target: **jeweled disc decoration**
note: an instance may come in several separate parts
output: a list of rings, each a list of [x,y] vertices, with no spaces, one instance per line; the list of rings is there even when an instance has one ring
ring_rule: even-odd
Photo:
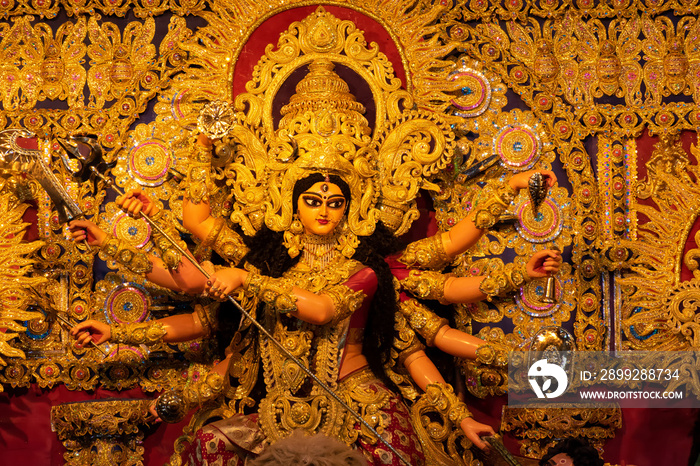
[[[151,233],[151,227],[144,219],[135,219],[124,213],[118,213],[115,217],[112,223],[113,226],[112,233],[116,238],[124,240],[133,246],[137,248],[143,247],[149,240]]]
[[[24,321],[24,325],[26,328],[25,334],[32,340],[42,340],[49,336],[51,332],[51,323],[47,317],[47,311],[35,306],[30,306],[27,310],[42,313],[43,317],[26,321]]]
[[[107,297],[105,303],[105,307],[109,321],[115,323],[131,323],[144,321],[148,314],[149,304],[150,299],[147,292],[140,286],[130,283],[118,285]]]
[[[164,141],[157,139],[150,139],[133,145],[128,155],[129,159],[128,168],[129,172],[133,178],[139,185],[152,187],[161,185],[166,181],[169,168],[172,166],[174,157],[170,148]]]
[[[534,166],[540,155],[542,147],[542,143],[538,134],[531,127],[524,125],[508,125],[503,128],[495,135],[493,145],[494,149],[499,156],[506,167],[517,171],[528,169]]]
[[[451,103],[457,110],[454,114],[467,118],[472,118],[480,115],[488,108],[491,98],[491,88],[490,84],[484,75],[472,69],[466,69],[451,75],[451,81],[458,81],[461,85],[461,94],[452,99]]]
[[[559,279],[555,276],[555,303],[546,303],[541,300],[545,294],[546,278],[536,279],[524,285],[516,296],[516,301],[527,315],[534,317],[547,317],[553,315],[558,310],[561,305],[562,291],[562,284]]]
[[[516,213],[518,217],[517,231],[525,240],[535,243],[542,243],[551,241],[559,235],[563,227],[563,220],[559,206],[555,202],[550,199],[545,199],[536,213],[534,211],[529,200],[524,202],[517,208]]]

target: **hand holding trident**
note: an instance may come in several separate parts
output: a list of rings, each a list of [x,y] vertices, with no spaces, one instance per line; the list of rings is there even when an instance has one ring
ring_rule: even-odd
[[[545,179],[541,173],[537,172],[530,177],[528,184],[528,191],[531,202],[531,206],[535,215],[537,214],[541,205],[547,197],[548,191],[548,186]],[[553,304],[557,302],[556,297],[556,280],[554,276],[550,274],[547,278],[545,288],[545,293],[542,299],[542,302],[548,304]],[[556,246],[552,246],[551,250],[559,250]]]

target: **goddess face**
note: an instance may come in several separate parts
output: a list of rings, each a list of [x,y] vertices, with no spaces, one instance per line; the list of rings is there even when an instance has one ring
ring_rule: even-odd
[[[322,181],[324,182],[317,182],[299,196],[297,203],[297,212],[306,234],[327,235],[332,233],[343,218],[347,202],[339,186],[333,183]]]

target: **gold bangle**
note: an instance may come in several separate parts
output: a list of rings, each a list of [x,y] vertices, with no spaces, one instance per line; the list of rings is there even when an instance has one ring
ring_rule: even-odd
[[[222,218],[222,223],[210,247],[221,257],[231,264],[239,264],[248,251],[248,249],[240,235],[226,225],[224,219]]]
[[[162,260],[169,269],[177,269],[181,260],[181,253],[175,246],[174,242],[179,238],[179,232],[169,221],[163,225],[161,223],[162,232],[155,230],[151,235],[151,240],[159,254]],[[180,246],[184,249],[186,246],[182,243]]]
[[[477,228],[482,229],[486,229],[492,227],[497,221],[499,216],[502,215],[518,193],[507,182],[496,190],[496,192],[484,201],[480,202],[476,205],[473,220]]]
[[[153,264],[145,253],[134,248],[125,241],[116,238],[108,234],[100,248],[99,257],[103,260],[107,261],[112,260],[123,266],[134,273],[145,274],[152,272]]]
[[[508,352],[506,349],[497,347],[491,343],[485,343],[478,346],[476,352],[476,361],[482,364],[498,366],[506,366],[508,363]]]
[[[203,329],[205,333],[204,337],[209,337],[216,328],[216,311],[218,310],[219,304],[215,302],[212,302],[206,305],[196,304],[195,306],[195,310],[200,321]]]
[[[479,286],[480,291],[487,296],[487,300],[491,301],[493,297],[503,296],[520,288],[526,283],[531,280],[525,269],[525,265],[518,267],[513,264],[509,264],[503,269],[495,270],[489,273],[482,281]]]
[[[152,346],[161,341],[167,332],[163,324],[156,321],[123,324],[110,324],[111,337],[110,340],[115,343],[125,344],[134,346],[143,344],[148,346]]]
[[[429,403],[435,407],[437,411],[446,416],[446,418],[458,427],[464,419],[472,416],[465,403],[458,399],[450,385],[440,382],[428,384],[424,396],[427,396]]]
[[[366,295],[361,290],[355,291],[344,285],[343,284],[327,287],[322,293],[330,297],[334,304],[335,313],[331,321],[331,325],[336,325],[352,315],[355,311],[361,307]]]
[[[278,312],[284,314],[297,311],[297,304],[296,306],[297,297],[292,293],[293,285],[287,279],[266,277],[250,271],[243,285],[247,295],[256,295],[262,301],[273,307]]]
[[[219,217],[214,220],[214,225],[205,239],[201,244],[205,247],[209,247],[215,244],[217,238],[223,227],[225,223],[224,218]]]
[[[428,346],[434,346],[434,342],[438,332],[441,328],[448,324],[448,320],[440,317],[428,308],[412,299],[400,303],[399,307],[399,311],[406,317],[407,321],[411,328],[425,339]]]
[[[444,293],[445,283],[453,274],[444,274],[434,271],[427,271],[411,270],[408,277],[402,280],[401,284],[404,290],[408,291],[418,298],[436,300],[441,303],[446,304]]]
[[[224,389],[224,380],[222,376],[214,372],[210,372],[193,384],[185,386],[182,391],[182,395],[188,406],[188,410],[195,406],[204,404],[206,402],[215,399],[223,393]]]
[[[442,238],[442,234],[435,234],[433,236],[419,240],[409,244],[398,260],[409,267],[415,267],[425,269],[436,270],[444,268],[449,263],[449,258],[445,250]]]

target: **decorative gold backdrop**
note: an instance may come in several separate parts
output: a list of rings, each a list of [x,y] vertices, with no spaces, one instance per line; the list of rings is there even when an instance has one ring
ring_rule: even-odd
[[[660,152],[673,146],[672,136],[686,130],[697,132],[700,121],[700,1],[557,1],[353,1],[324,2],[324,6],[355,10],[385,27],[401,60],[392,67],[405,70],[404,87],[417,110],[444,113],[456,132],[456,159],[436,177],[433,197],[438,225],[446,229],[461,218],[482,188],[463,179],[463,169],[496,153],[500,168],[486,173],[485,184],[527,167],[554,168],[560,172],[560,186],[552,190],[539,218],[528,217],[525,197],[516,198],[514,211],[519,221],[489,235],[457,265],[462,274],[476,274],[503,261],[500,256],[510,249],[521,262],[536,250],[554,245],[566,250],[570,260],[558,278],[559,304],[547,306],[540,302],[542,283],[533,282],[514,300],[458,308],[458,326],[477,331],[484,338],[518,346],[547,324],[570,327],[580,350],[615,348],[685,349],[698,347],[694,314],[675,305],[677,294],[664,294],[670,287],[694,294],[695,280],[680,284],[680,267],[655,267],[654,253],[665,252],[668,264],[681,264],[686,237],[697,216],[694,158],[665,178],[664,169],[643,169],[647,177],[640,181],[636,140],[644,130],[667,139]],[[223,0],[219,1],[7,1],[0,2],[0,126],[28,128],[45,141],[43,154],[87,215],[136,245],[146,245],[148,226],[120,214],[106,188],[71,183],[58,163],[56,138],[78,133],[96,133],[110,160],[118,162],[111,174],[121,188],[141,187],[179,214],[180,204],[166,176],[168,169],[182,167],[191,145],[190,133],[203,102],[219,98],[231,101],[234,80],[260,79],[275,70],[257,70],[242,76],[232,67],[256,26],[278,13],[319,2]],[[54,319],[4,313],[3,318],[28,328],[12,342],[26,357],[4,350],[8,365],[0,367],[0,382],[14,386],[66,384],[71,389],[143,387],[146,391],[160,390],[182,376],[187,363],[172,356],[178,353],[195,360],[208,354],[206,343],[155,348],[163,358],[156,363],[128,364],[146,359],[145,348],[121,348],[104,361],[96,350],[72,348],[65,329]],[[84,246],[69,242],[45,194],[34,185],[30,196],[21,196],[10,182],[2,190],[17,207],[36,200],[38,238],[45,243],[32,256],[36,270],[26,275],[46,277],[42,295],[74,322],[92,316],[133,321],[165,314],[183,298],[158,289],[138,278],[116,270],[96,283],[92,273],[94,255]],[[660,328],[671,322],[673,329],[648,335],[654,328],[641,328],[649,312]],[[656,290],[655,302],[640,302],[643,288]],[[291,42],[279,50],[291,60],[299,50]],[[645,233],[639,232],[639,211],[645,214]],[[639,199],[653,199],[655,207],[641,207]],[[674,161],[690,155],[668,155]],[[648,163],[659,166],[660,155]],[[265,121],[269,114],[251,116]],[[678,229],[686,235],[669,236]],[[669,208],[678,216],[666,217]]]

